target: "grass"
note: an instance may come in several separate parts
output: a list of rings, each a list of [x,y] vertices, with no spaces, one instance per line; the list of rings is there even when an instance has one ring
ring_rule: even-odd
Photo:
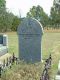
[[[48,31],[50,32],[45,32],[43,36],[42,47],[43,55],[43,59],[47,58],[51,52],[52,56],[52,66],[51,73],[51,77],[55,77],[56,73],[57,75],[58,68],[58,64],[60,57],[60,32],[54,31],[56,32],[54,32]]]
[[[8,34],[8,41],[9,49],[9,53],[11,53],[12,55],[13,51],[16,55],[17,57],[18,55],[18,37],[16,32],[11,32],[13,33],[5,33]]]
[[[56,31],[44,31],[43,37],[42,40],[42,58],[44,59],[48,58],[48,57],[51,52],[52,56],[52,67],[50,71],[51,80],[53,79],[51,78],[54,78],[57,72],[58,68],[58,64],[60,57],[60,31],[54,30]],[[11,70],[7,70],[6,73],[7,74],[2,76],[5,76],[1,79],[4,80],[39,80],[41,74],[44,66],[42,65],[45,63],[41,63],[39,62],[35,64],[27,64],[23,62],[20,63],[20,64],[16,66],[16,65],[13,66]],[[16,32],[10,32],[12,33],[7,32],[9,33],[5,33],[8,34],[9,46],[9,53],[12,54],[13,52],[17,55],[15,56],[18,56],[18,37]]]

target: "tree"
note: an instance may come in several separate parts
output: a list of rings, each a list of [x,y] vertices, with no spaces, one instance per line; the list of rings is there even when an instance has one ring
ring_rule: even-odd
[[[6,9],[5,4],[6,4],[5,0],[0,0],[0,9],[1,11],[5,11]]]
[[[5,0],[0,0],[0,32],[2,30],[3,26],[4,19],[6,10],[5,3],[6,3]]]
[[[35,6],[34,5],[31,9],[30,7],[30,11],[27,13],[27,17],[32,17],[38,20],[45,26],[48,24],[48,17],[46,13],[44,12],[43,8],[38,5],[37,7]]]
[[[21,21],[17,16],[15,16],[12,23],[11,30],[13,31],[17,31],[17,28]]]
[[[0,32],[12,31],[11,30],[12,24],[15,17],[12,13],[6,11],[6,5],[4,4],[6,4],[5,0],[0,0]],[[15,25],[15,27],[16,27],[16,26]]]
[[[57,28],[60,27],[60,7],[59,2],[54,0],[53,7],[51,7],[51,15],[50,16],[51,20],[51,24],[55,26],[52,27],[56,28],[55,27]]]
[[[14,17],[15,17],[12,13],[6,12],[3,23],[4,26],[3,31],[11,31],[11,29]]]

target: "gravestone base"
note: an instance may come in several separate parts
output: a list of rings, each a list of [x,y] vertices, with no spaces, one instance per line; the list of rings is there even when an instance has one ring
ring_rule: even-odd
[[[24,62],[28,63],[32,63],[33,65],[33,63],[42,62],[43,64],[42,60],[38,59],[35,60],[34,58],[30,59],[26,59],[24,56],[23,59],[21,55],[20,57],[18,58]]]

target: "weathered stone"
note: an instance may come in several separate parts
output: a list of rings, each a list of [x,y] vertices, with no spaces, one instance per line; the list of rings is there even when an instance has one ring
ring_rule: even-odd
[[[7,46],[8,48],[8,36],[7,35],[3,35],[3,46]]]
[[[8,39],[7,35],[0,34],[0,56],[1,56],[7,53],[8,51]]]
[[[18,33],[19,47],[19,59],[23,60],[27,62],[32,62],[33,63],[39,61],[43,60],[42,59],[42,50],[41,46],[42,42],[41,44],[42,40],[43,29],[41,23],[39,22],[35,19],[30,18],[26,18],[22,21],[21,25],[18,26]]]

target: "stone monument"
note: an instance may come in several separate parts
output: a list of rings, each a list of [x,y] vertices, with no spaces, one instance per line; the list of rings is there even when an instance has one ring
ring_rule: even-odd
[[[31,62],[32,63],[37,62],[42,60],[42,47],[41,49],[42,39],[43,29],[41,23],[36,20],[37,19],[29,18],[24,18],[22,22],[18,27],[17,31],[18,33],[19,47],[19,59],[23,60],[27,62]]]
[[[7,35],[3,34],[0,34],[0,56],[1,56],[7,53],[8,51],[8,39]]]

